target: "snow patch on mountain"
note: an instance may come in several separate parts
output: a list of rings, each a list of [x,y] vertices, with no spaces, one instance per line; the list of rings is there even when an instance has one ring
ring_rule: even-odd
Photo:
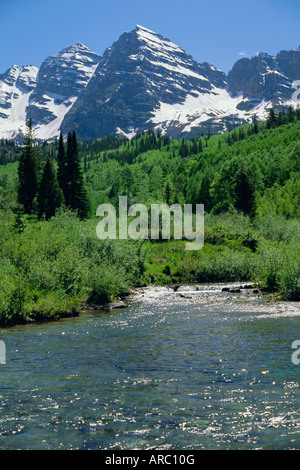
[[[126,132],[119,127],[117,127],[116,130],[116,134],[120,136],[125,137],[130,140],[136,136],[138,129],[130,128],[127,129]]]
[[[164,54],[166,51],[172,53],[184,53],[184,50],[177,45],[171,41],[144,27],[140,25],[136,26],[137,35],[138,39],[146,43],[150,49]]]
[[[263,100],[260,104],[248,112],[239,110],[237,107],[244,99],[242,94],[232,97],[230,93],[225,89],[213,87],[210,93],[201,93],[194,89],[192,94],[188,94],[183,102],[172,104],[160,102],[159,107],[153,111],[153,116],[149,121],[149,125],[153,123],[156,128],[161,128],[165,133],[169,127],[177,127],[181,133],[189,133],[192,129],[209,120],[218,122],[227,117],[241,121],[252,122],[254,116],[259,120],[266,119],[270,107],[272,107],[272,103]]]
[[[34,131],[37,138],[42,140],[53,139],[59,135],[61,125],[64,118],[66,114],[72,107],[76,101],[78,97],[70,97],[67,101],[63,100],[63,103],[57,104],[58,99],[59,101],[58,95],[54,95],[50,96],[50,92],[47,97],[47,104],[44,108],[54,116],[54,119],[50,120],[48,123],[38,124],[34,127]]]

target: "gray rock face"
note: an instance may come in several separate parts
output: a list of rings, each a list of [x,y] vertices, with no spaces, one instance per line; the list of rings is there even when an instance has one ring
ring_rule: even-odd
[[[141,130],[151,127],[159,127],[173,137],[199,135],[210,128],[212,132],[225,131],[226,127],[252,121],[254,117],[259,120],[266,118],[271,107],[280,110],[290,105],[293,94],[293,82],[300,77],[300,51],[282,51],[275,57],[262,52],[251,59],[240,59],[227,76],[208,63],[199,64],[179,47],[167,39],[138,25],[131,33],[124,33],[112,47],[106,50],[92,79],[64,120],[62,126],[64,132],[71,128],[75,128],[80,138],[89,139],[103,136],[118,131],[126,135],[137,129]]]
[[[282,51],[278,53],[276,57],[278,63],[284,74],[293,80],[300,80],[300,45],[299,48],[291,51]]]
[[[246,105],[250,110],[263,100],[270,101],[275,108],[285,104],[285,102],[292,99],[293,91],[293,82],[300,79],[300,49],[292,51],[282,51],[274,57],[264,53],[259,53],[257,56],[250,59],[241,59],[235,63],[228,75],[228,87],[233,96],[237,96],[240,92],[246,100]]]

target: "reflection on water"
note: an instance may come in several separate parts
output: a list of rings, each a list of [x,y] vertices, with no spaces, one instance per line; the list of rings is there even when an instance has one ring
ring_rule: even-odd
[[[50,324],[25,326],[0,331],[0,339],[6,342],[8,364],[0,366],[0,449],[244,449],[300,449],[300,410],[299,388],[300,368],[291,363],[291,343],[300,337],[298,306],[290,304],[275,306],[259,303],[256,297],[247,292],[241,295],[223,294],[218,287],[205,286],[199,290],[188,289],[175,293],[169,289],[146,290],[132,302],[129,308],[109,313],[87,312],[79,317]]]

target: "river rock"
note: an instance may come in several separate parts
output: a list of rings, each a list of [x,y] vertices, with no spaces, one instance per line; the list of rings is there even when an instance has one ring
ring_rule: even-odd
[[[104,308],[110,310],[120,308],[126,308],[127,306],[127,304],[123,301],[117,301],[119,302],[114,302],[107,304],[103,307],[106,307]]]
[[[178,284],[173,287],[175,293],[176,292],[180,289],[180,288],[182,285],[183,284]]]

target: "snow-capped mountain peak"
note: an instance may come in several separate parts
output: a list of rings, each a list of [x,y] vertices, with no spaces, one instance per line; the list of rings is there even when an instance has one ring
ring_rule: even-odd
[[[138,25],[135,29],[128,33],[123,33],[115,43],[105,51],[96,72],[84,92],[78,99],[70,112],[65,117],[62,126],[64,132],[71,127],[76,129],[81,138],[94,138],[114,132],[118,128],[127,134],[131,134],[131,129],[142,129],[156,125],[156,113],[163,103],[174,106],[185,101],[188,94],[195,96],[212,92],[214,87],[226,87],[226,75],[207,63],[203,64],[198,63],[180,47],[168,39],[144,27]],[[81,134],[81,129],[86,128],[86,118],[87,114],[90,128],[87,135],[84,130]]]
[[[15,65],[0,76],[0,137],[15,137],[24,131],[25,124],[31,117],[37,137],[47,139],[57,136],[61,129],[65,135],[70,130],[75,129],[80,139],[88,140],[114,133],[131,136],[136,132],[152,127],[158,128],[174,137],[186,137],[199,136],[202,131],[221,132],[230,126],[252,121],[254,117],[264,119],[272,106],[278,109],[299,105],[293,99],[300,77],[300,47],[290,51],[280,51],[276,56],[261,52],[251,58],[243,58],[237,61],[228,75],[207,62],[201,64],[171,40],[139,24],[132,31],[123,33],[117,41],[105,51],[102,57],[92,51],[80,41],[45,59],[39,70],[31,66],[19,67]]]

